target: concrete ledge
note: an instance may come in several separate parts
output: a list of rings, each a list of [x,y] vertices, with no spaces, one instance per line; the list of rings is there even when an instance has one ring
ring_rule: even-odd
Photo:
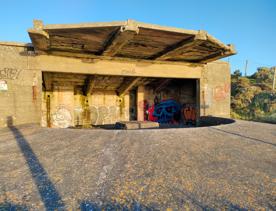
[[[159,128],[159,124],[158,122],[144,121],[123,121],[119,122],[116,122],[115,127],[115,129],[125,129],[129,130],[134,129],[146,129]]]
[[[4,46],[8,46],[21,47],[33,47],[32,43],[28,43],[16,42],[8,42],[0,41],[0,45]]]

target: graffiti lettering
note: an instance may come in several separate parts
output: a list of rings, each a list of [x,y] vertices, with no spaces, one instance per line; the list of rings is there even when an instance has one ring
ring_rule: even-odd
[[[120,109],[120,107],[116,106],[90,106],[89,109],[90,110],[90,114],[91,124],[94,125],[110,124],[114,123],[120,119],[127,120],[129,116],[129,111],[128,111],[125,109]]]
[[[0,79],[9,79],[14,80],[18,78],[19,74],[22,71],[17,69],[11,68],[3,68],[5,69],[0,69]]]

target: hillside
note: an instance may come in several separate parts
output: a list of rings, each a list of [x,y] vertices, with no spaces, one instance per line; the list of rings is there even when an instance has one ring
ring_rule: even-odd
[[[241,75],[240,71],[238,70],[234,72],[231,77],[231,114],[232,118],[259,121],[272,123],[276,123],[276,91],[272,89],[273,79],[274,75],[274,71],[270,68],[264,67],[260,67],[253,75],[245,77]]]

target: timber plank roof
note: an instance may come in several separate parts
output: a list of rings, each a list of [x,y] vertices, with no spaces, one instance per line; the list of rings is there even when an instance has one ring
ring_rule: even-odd
[[[42,53],[67,56],[80,56],[80,55],[100,57],[114,57],[149,60],[168,61],[174,61],[198,63],[206,63],[235,54],[236,52],[233,45],[226,45],[204,31],[188,30],[149,24],[129,20],[120,22],[98,23],[70,24],[59,24],[43,25],[42,21],[34,20],[34,27],[28,30],[29,35],[35,49],[38,53]]]

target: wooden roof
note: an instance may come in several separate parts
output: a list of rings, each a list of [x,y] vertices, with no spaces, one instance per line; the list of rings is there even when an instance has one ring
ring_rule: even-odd
[[[34,27],[28,30],[29,35],[35,49],[38,53],[42,53],[67,56],[86,57],[116,57],[135,59],[169,61],[191,62],[196,63],[207,63],[225,57],[232,55],[236,53],[233,45],[226,45],[204,31],[186,30],[177,28],[160,26],[138,22],[131,20],[120,22],[98,23],[70,24],[59,24],[43,25],[42,21],[34,20]]]

